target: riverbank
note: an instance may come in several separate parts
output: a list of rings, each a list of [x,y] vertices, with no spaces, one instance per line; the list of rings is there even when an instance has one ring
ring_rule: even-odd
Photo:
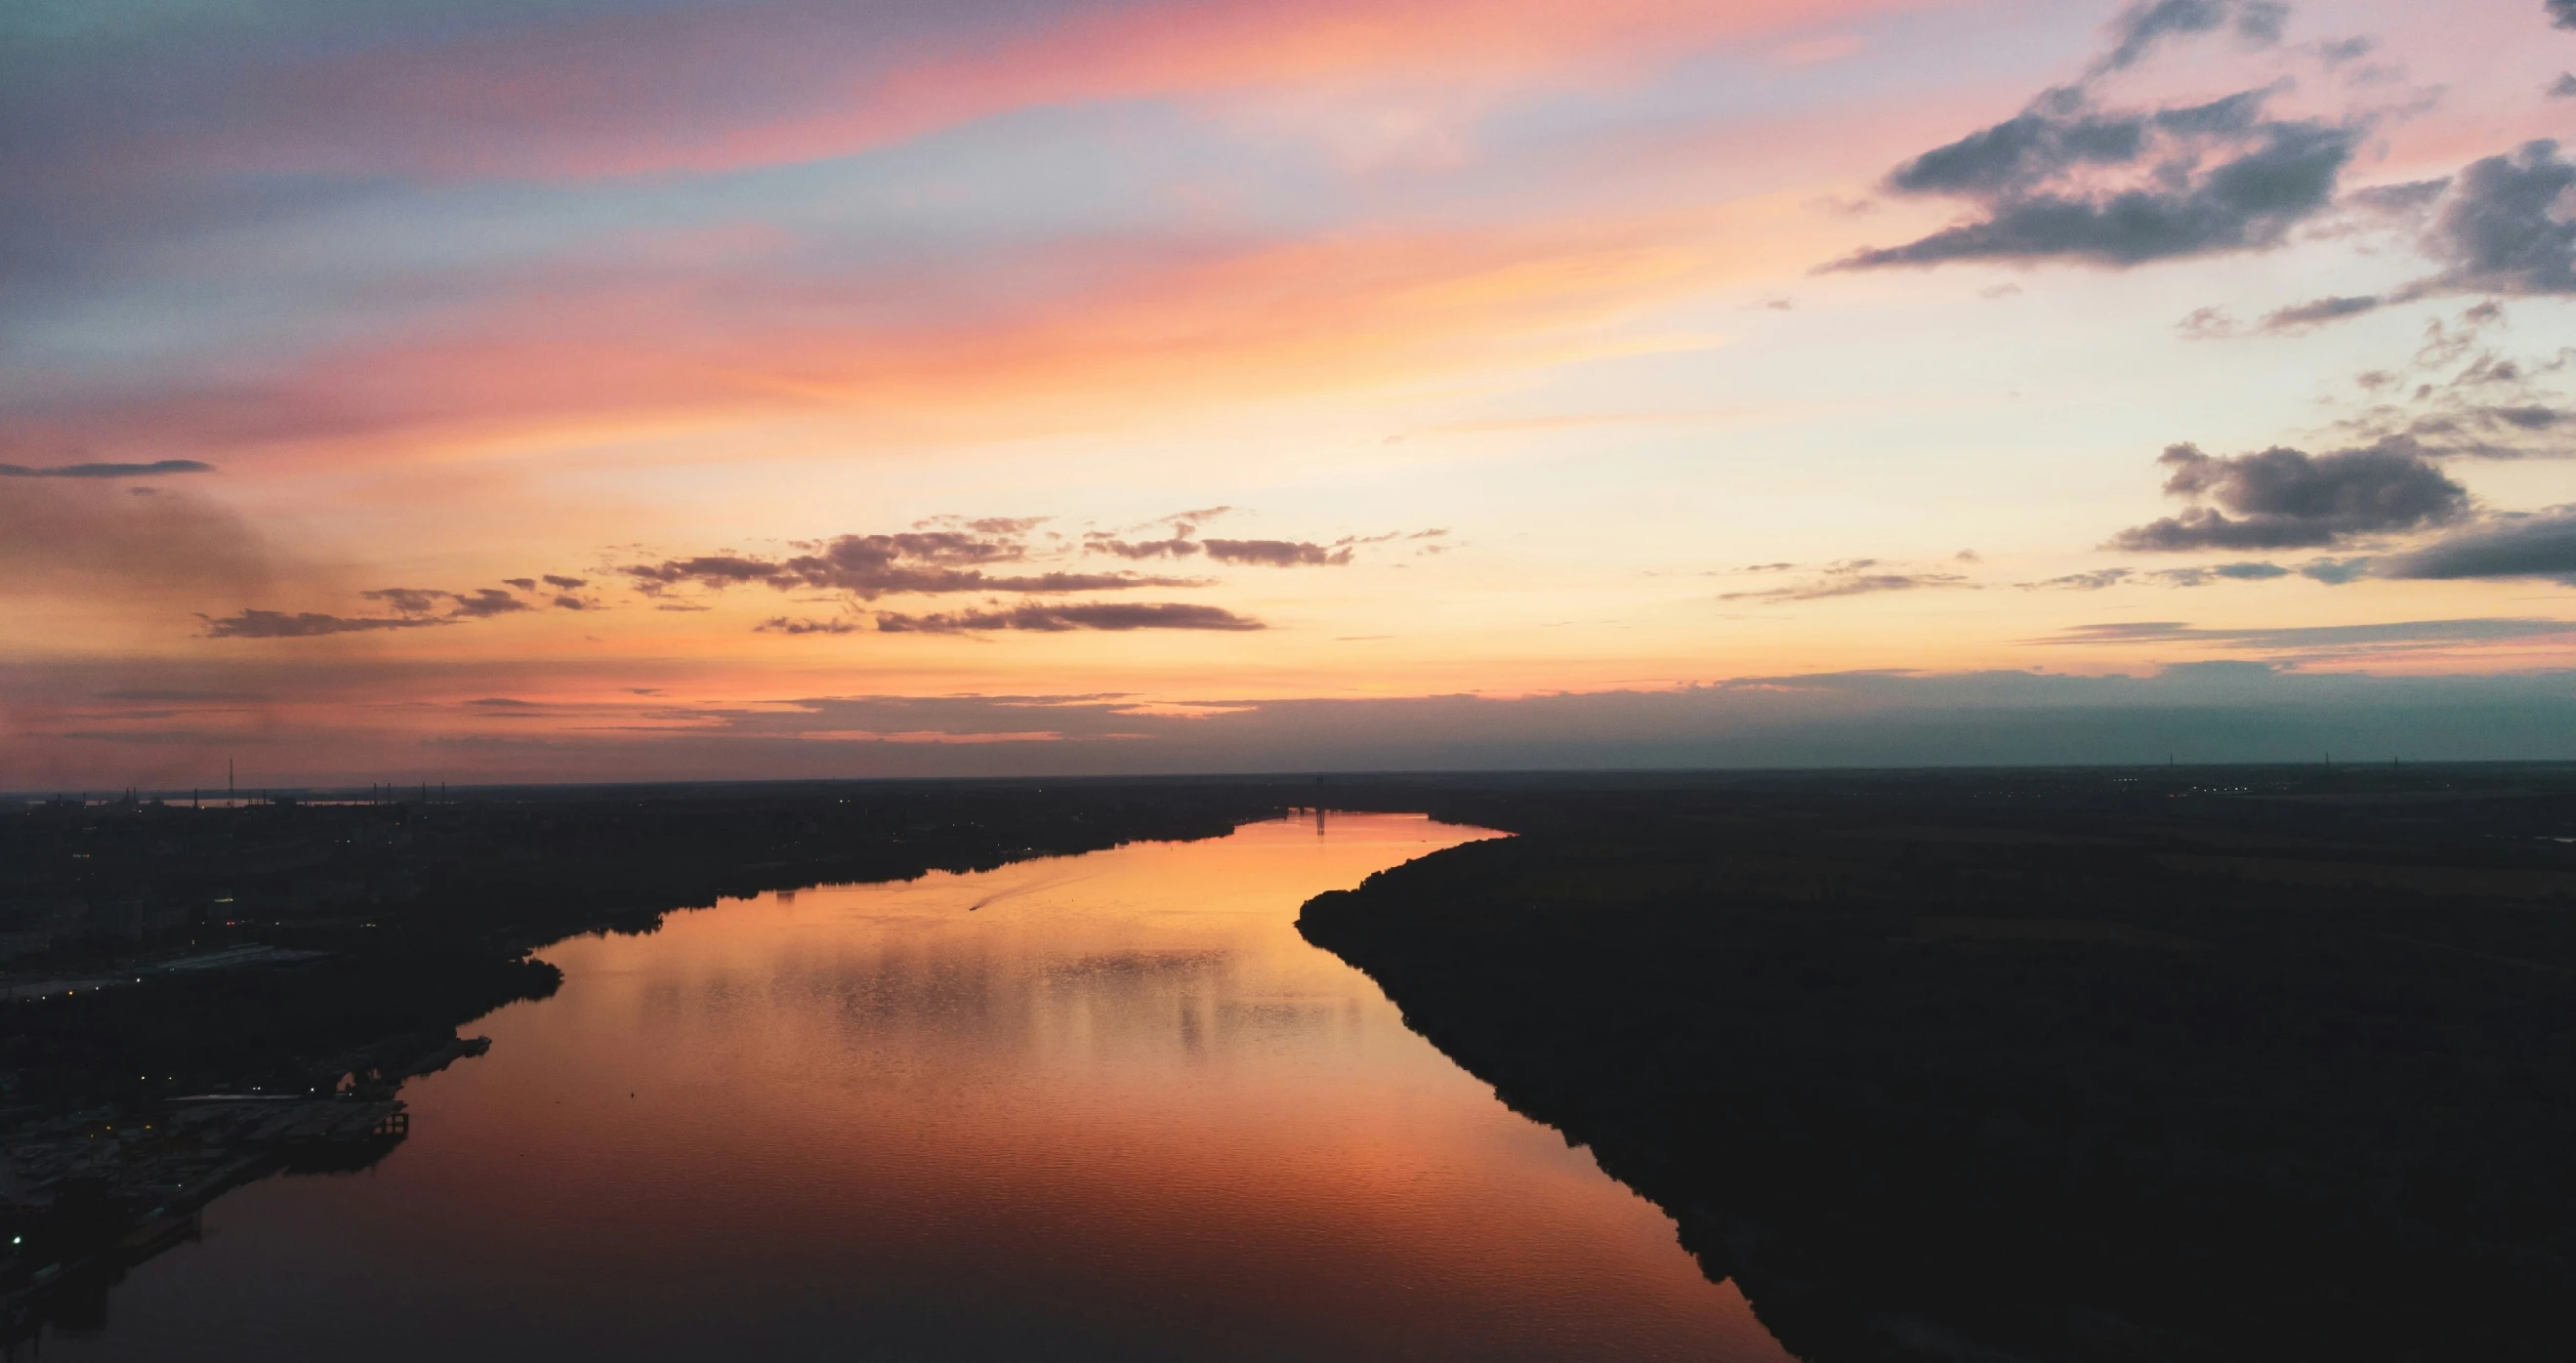
[[[1734,1277],[1785,1345],[1818,1363],[1959,1357],[2078,1359],[2555,1359],[2576,1343],[2561,1308],[2576,1290],[2576,1188],[2563,1163],[2576,1121],[2576,785],[2563,772],[2154,779],[2134,773],[1788,777],[1675,788],[1458,793],[1454,815],[1522,835],[1443,851],[1307,905],[1301,930],[1378,979],[1417,1029],[1524,1112],[1592,1147],[1605,1169],[1664,1206],[1712,1275]]]
[[[504,1004],[553,994],[561,974],[529,951],[580,933],[650,933],[667,913],[776,889],[912,879],[1147,841],[1216,838],[1292,803],[1279,784],[1086,786],[961,783],[700,790],[477,792],[450,802],[285,802],[207,809],[134,800],[105,805],[46,803],[0,814],[0,914],[18,949],[0,981],[0,1136],[13,1154],[0,1198],[0,1299],[23,1330],[68,1289],[175,1241],[151,1230],[294,1158],[326,1164],[380,1156],[397,1139],[317,1139],[359,1119],[350,1103],[390,1103],[404,1078],[479,1052],[456,1029]],[[299,1120],[211,1127],[189,1097],[311,1106]]]
[[[562,990],[476,1022],[492,1051],[404,1089],[414,1134],[362,1178],[273,1178],[229,1195],[204,1213],[205,1238],[131,1271],[93,1323],[42,1340],[49,1363],[277,1363],[370,1354],[394,1363],[436,1360],[839,1360],[859,1352],[920,1359],[1512,1359],[1524,1363],[1786,1363],[1733,1289],[1708,1282],[1657,1211],[1438,1054],[1365,977],[1295,935],[1298,904],[1482,831],[1338,812],[1251,824],[1222,839],[1146,844],[989,872],[755,896],[668,918],[654,934],[577,936],[540,953],[566,973]]]

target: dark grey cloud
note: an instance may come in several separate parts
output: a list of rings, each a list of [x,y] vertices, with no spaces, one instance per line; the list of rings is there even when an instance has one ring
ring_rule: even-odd
[[[487,588],[465,593],[434,589],[396,587],[363,591],[359,594],[366,599],[381,602],[399,614],[413,616],[429,614],[443,609],[455,618],[477,619],[532,610],[532,605],[498,589]]]
[[[2576,0],[2543,0],[2544,11],[2554,26],[2567,29],[2576,29]]]
[[[1199,543],[1179,533],[1165,539],[1142,541],[1127,541],[1103,535],[1087,538],[1084,548],[1085,552],[1106,553],[1133,560],[1156,558],[1178,558],[1196,555],[1203,551]]]
[[[625,566],[618,571],[648,596],[681,584],[718,588],[755,583],[782,590],[835,590],[866,599],[895,594],[931,594],[960,592],[1063,593],[1203,585],[1191,580],[1141,576],[1129,573],[1087,574],[1056,571],[1022,575],[993,575],[984,568],[1027,558],[1027,544],[1009,536],[957,530],[844,536],[802,547],[809,551],[777,560],[724,553]]]
[[[2376,447],[2431,457],[2469,457],[2493,459],[2564,456],[2572,452],[2567,436],[2576,430],[2576,409],[2539,402],[2479,404],[2462,402],[2405,418],[2375,442]],[[2355,423],[2366,429],[2370,422]]]
[[[2096,591],[2131,583],[2149,583],[2171,587],[2190,588],[2222,581],[2266,581],[2291,576],[2296,570],[2266,561],[2243,561],[2141,572],[2129,567],[2111,567],[2015,585],[2024,590],[2061,590]]]
[[[43,467],[34,467],[10,463],[0,463],[0,478],[118,479],[215,472],[215,466],[201,461],[189,459],[168,459],[145,463],[95,462]]]
[[[2330,296],[2279,308],[2267,314],[2250,328],[2241,326],[2224,308],[2209,305],[2194,310],[2175,325],[2178,331],[2194,339],[2226,339],[2250,334],[2296,335],[2330,323],[2377,310],[2393,300],[2382,295]]]
[[[1777,604],[1926,589],[1976,589],[1977,584],[1958,573],[1892,571],[1892,566],[1875,559],[1852,559],[1826,565],[1820,576],[1805,582],[1781,588],[1720,594],[1719,600],[1756,600]]]
[[[2014,584],[2021,590],[2061,590],[2098,591],[2123,584],[2135,576],[2135,570],[2125,567],[2113,567],[2065,575],[2050,579]]]
[[[2170,41],[2229,31],[2246,47],[2277,45],[2288,6],[2268,0],[2137,0],[2114,17],[2104,50],[2076,83],[2043,91],[2017,115],[1902,163],[1885,178],[1882,192],[1901,197],[1943,197],[1966,203],[1967,219],[1906,245],[1861,251],[1827,269],[1927,266],[1959,261],[2072,262],[2114,267],[2278,245],[2291,228],[2333,206],[2338,180],[2364,141],[2365,126],[2266,116],[2265,105],[2285,85],[2249,90],[2201,104],[2125,110],[2105,108],[2095,97],[2103,78],[2128,70]],[[2368,50],[2365,42],[2325,45],[2314,52],[2330,66]]]
[[[472,594],[450,594],[455,603],[454,612],[459,618],[482,618],[531,610],[531,605],[499,589],[478,589]]]
[[[2356,377],[2356,383],[2379,402],[2336,424],[2350,444],[2433,458],[2527,459],[2576,456],[2576,403],[2558,385],[2576,362],[2576,351],[2565,350],[2538,360],[2510,356],[2484,345],[2489,331],[2504,321],[2504,305],[2491,298],[2464,309],[2455,319],[2427,318],[2422,342],[2408,365],[2370,370]]]
[[[2341,208],[2416,230],[2419,250],[2442,266],[2437,273],[2384,294],[2321,299],[2272,313],[2259,331],[2295,331],[2432,296],[2461,292],[2517,296],[2563,296],[2576,292],[2576,219],[2563,206],[2576,183],[2576,163],[2563,158],[2557,141],[2531,140],[2513,151],[2477,160],[2452,177],[2359,190],[2342,198]],[[2215,309],[2202,309],[2184,324],[2196,334],[2229,334],[2233,327],[2210,327]],[[2552,96],[2576,95],[2576,75],[2568,75],[2550,88]]]
[[[877,628],[883,632],[974,633],[1008,630],[1055,632],[1079,630],[1125,631],[1143,629],[1248,631],[1266,628],[1260,621],[1213,606],[1184,603],[1105,603],[1097,604],[1039,604],[918,616],[884,612],[877,617]]]
[[[2469,492],[2420,455],[2381,449],[2357,449],[2314,455],[2286,446],[2234,457],[2212,457],[2189,443],[2170,446],[2158,461],[2172,470],[2163,488],[2167,494],[2211,503],[2119,533],[2110,546],[2135,551],[2237,550],[2321,547],[2352,536],[2419,529],[2456,520],[2470,509]]]
[[[2298,571],[2301,576],[2329,585],[2344,585],[2370,575],[2374,560],[2369,557],[2352,557],[2348,558],[2317,558],[2300,565]]]
[[[2448,188],[2451,182],[2448,177],[2361,188],[2346,194],[2341,201],[2343,207],[2369,216],[2404,221],[2418,220]]]
[[[1132,560],[1193,557],[1203,553],[1216,562],[1281,567],[1346,565],[1352,561],[1355,547],[1404,539],[1428,539],[1446,536],[1447,530],[1429,530],[1408,535],[1399,531],[1367,536],[1349,536],[1329,546],[1302,541],[1216,538],[1197,539],[1198,521],[1231,510],[1227,507],[1214,507],[1165,518],[1153,524],[1170,526],[1172,534],[1161,539],[1128,540],[1100,531],[1085,535],[1084,552],[1109,554]]]
[[[918,531],[938,528],[961,529],[977,535],[1015,539],[1023,538],[1052,518],[1043,516],[1033,517],[967,517],[944,515],[929,518],[915,523],[913,529]]]
[[[2259,324],[2260,329],[2269,333],[2293,333],[2375,310],[2384,304],[2384,299],[2377,295],[2331,296],[2284,307],[2266,315]]]
[[[206,624],[204,637],[257,639],[304,638],[356,633],[441,626],[455,623],[455,617],[416,615],[384,617],[346,617],[317,613],[290,613],[257,609],[244,609],[228,617],[200,617]]]
[[[404,615],[421,615],[437,610],[441,602],[451,597],[451,593],[433,589],[393,587],[365,591],[360,594],[364,598],[377,601]]]
[[[2110,24],[2110,46],[2091,68],[2094,76],[2116,72],[2136,65],[2167,39],[2201,35],[2229,28],[2248,46],[2263,47],[2278,43],[2289,6],[2272,0],[2140,0],[2124,9]]]
[[[556,574],[544,574],[541,579],[510,579],[508,584],[534,594],[539,580],[554,590],[546,595],[546,603],[557,609],[575,611],[586,611],[600,608],[600,602],[576,594],[591,584],[588,579]]]
[[[2153,579],[2166,585],[2178,587],[2199,587],[2214,581],[2261,581],[2290,576],[2293,570],[2271,563],[2257,560],[2162,570],[2148,575]]]
[[[694,584],[720,588],[754,582],[786,586],[800,585],[794,578],[784,575],[780,564],[771,560],[719,554],[668,560],[653,565],[630,565],[619,570],[636,579],[641,589],[651,593],[670,586]]]
[[[844,618],[798,619],[783,616],[772,618],[755,627],[755,632],[779,633],[789,635],[841,635],[855,632],[859,626]]]
[[[1329,550],[1313,543],[1279,540],[1244,540],[1211,538],[1203,541],[1209,557],[1221,562],[1281,567],[1346,565],[1351,561],[1352,551],[1348,546]]]
[[[1186,510],[1155,518],[1119,532],[1091,531],[1082,536],[1084,552],[1108,553],[1131,559],[1190,557],[1201,552],[1201,547],[1194,539],[1202,523],[1233,513],[1236,509],[1228,503],[1208,507]],[[1168,532],[1161,538],[1131,541],[1121,536],[1155,528]]]
[[[2565,505],[2534,513],[2497,515],[2412,552],[2379,562],[2373,571],[2380,577],[2436,580],[2545,578],[2576,587],[2576,505]]]
[[[2544,93],[2551,98],[2576,98],[2576,73],[2563,73],[2544,89]]]
[[[1828,268],[1853,269],[1934,265],[1957,261],[2067,261],[2121,267],[2165,259],[2266,248],[2283,241],[2290,228],[2332,206],[2339,176],[2361,144],[2363,129],[2315,121],[2265,118],[2269,90],[2251,90],[2197,106],[2111,113],[2095,108],[2087,91],[2075,88],[2050,91],[2015,117],[1923,154],[1893,171],[1883,186],[1891,195],[1961,199],[1973,209],[1970,219],[1906,245],[1860,252]]]
[[[2192,643],[2261,653],[2309,653],[2338,650],[2383,650],[2445,645],[2516,641],[2576,634],[2576,622],[2525,617],[2426,620],[2359,625],[2234,628],[2204,628],[2170,620],[2079,626],[2030,642],[2071,646],[2155,643]]]
[[[248,608],[226,617],[199,616],[208,624],[203,637],[268,639],[311,637],[446,625],[530,611],[537,607],[505,590],[486,588],[465,592],[407,587],[389,587],[363,591],[358,595],[394,611],[393,616],[346,616],[308,612],[295,613]]]
[[[2456,176],[2424,237],[2425,249],[2446,266],[2437,277],[2417,286],[2418,290],[2447,289],[2513,295],[2563,295],[2576,293],[2576,220],[2561,206],[2576,181],[2576,164],[2563,159],[2554,140],[2534,140],[2511,152],[2475,161]]]

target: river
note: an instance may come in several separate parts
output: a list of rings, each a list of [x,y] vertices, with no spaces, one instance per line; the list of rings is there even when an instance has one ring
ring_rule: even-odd
[[[1786,1360],[1732,1285],[1707,1282],[1663,1215],[1417,1037],[1371,980],[1300,939],[1292,924],[1305,898],[1481,833],[1404,816],[1340,815],[1253,825],[1211,842],[1141,845],[975,874],[784,892],[671,915],[650,935],[575,938],[539,952],[566,976],[556,996],[506,1007],[475,1024],[491,1051],[405,1085],[412,1136],[364,1173],[268,1178],[208,1207],[203,1238],[147,1261],[111,1293],[104,1327],[46,1338],[43,1357],[76,1360],[1226,1359]]]

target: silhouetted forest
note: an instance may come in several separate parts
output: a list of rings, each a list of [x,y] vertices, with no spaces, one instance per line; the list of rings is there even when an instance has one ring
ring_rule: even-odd
[[[1518,835],[1438,852],[1306,905],[1303,931],[1380,980],[1417,1030],[1670,1212],[1712,1276],[1733,1276],[1785,1344],[1818,1363],[1921,1359],[2559,1358],[2576,1342],[2561,1305],[2576,1295],[2576,772],[2543,766],[2349,770],[1518,776],[936,783],[473,792],[446,802],[270,803],[239,809],[52,803],[0,815],[0,941],[14,946],[0,1047],[0,1101],[12,1126],[69,1140],[204,1090],[326,1091],[343,1074],[398,1076],[455,1054],[457,1025],[557,982],[530,949],[578,932],[650,930],[665,912],[773,889],[967,871],[1143,840],[1209,837],[1296,806],[1415,811]],[[151,1222],[147,1149],[132,1194],[90,1190],[101,1236]]]
[[[204,1089],[323,1087],[376,1048],[399,1052],[445,1041],[456,1026],[513,999],[551,993],[557,972],[524,957],[535,946],[587,931],[650,931],[665,913],[775,889],[990,869],[1014,860],[1094,851],[1129,841],[1218,837],[1303,795],[1284,783],[919,783],[483,791],[440,801],[262,803],[218,810],[145,802],[42,804],[0,816],[0,930],[20,947],[6,974],[26,994],[0,1010],[0,1080],[19,1116],[99,1102],[125,1106]],[[162,973],[155,966],[250,944],[281,949],[247,966]]]
[[[0,814],[0,985],[0,1122],[13,1140],[0,1209],[0,1343],[102,1316],[107,1292],[133,1264],[195,1235],[197,1209],[229,1188],[276,1170],[357,1168],[378,1160],[409,1128],[396,1093],[403,1078],[480,1051],[455,1030],[499,1005],[552,993],[561,975],[529,951],[580,932],[653,930],[665,913],[768,890],[990,869],[1020,859],[1095,851],[1130,841],[1214,837],[1289,806],[1284,784],[1130,783],[1086,787],[988,782],[483,791],[448,799],[274,800],[211,810],[143,800],[46,802]]]
[[[1522,1110],[1592,1147],[1607,1170],[1667,1208],[1712,1276],[1733,1276],[1785,1344],[1818,1363],[1910,1359],[2543,1359],[2576,1349],[2576,976],[2576,771],[2487,768],[2407,771],[2141,772],[1527,779],[1446,786],[1422,803],[1445,816],[1521,835],[1442,851],[1306,905],[1302,930],[1380,980],[1415,1027]]]

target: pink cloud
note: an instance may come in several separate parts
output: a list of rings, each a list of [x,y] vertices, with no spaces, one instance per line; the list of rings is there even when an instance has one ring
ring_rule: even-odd
[[[1149,396],[1159,408],[1376,383],[1404,374],[1548,359],[1562,339],[1743,259],[1713,260],[1705,215],[1657,214],[1609,221],[1390,232],[1331,238],[1148,249],[1148,243],[1046,249],[1024,264],[1029,293],[944,318],[881,295],[941,295],[941,280],[867,277],[817,284],[751,274],[661,276],[612,270],[512,288],[505,280],[431,329],[323,349],[256,379],[178,388],[154,401],[123,400],[24,414],[23,423],[99,449],[269,450],[334,462],[407,457],[417,447],[610,426],[638,429],[682,419],[842,412],[982,427],[1039,426]],[[985,275],[1024,268],[986,258]]]
[[[886,32],[874,12],[788,0],[756,10],[663,10],[465,39],[426,49],[374,49],[247,76],[194,130],[165,136],[144,158],[153,169],[277,170],[553,178],[719,170],[808,161],[884,146],[1009,111],[1139,99],[1196,99],[1285,87],[1351,89],[1389,83],[1497,87],[1601,80],[1692,47],[1792,33],[1938,0],[1174,0],[1132,5],[1068,6],[1051,22]]]

